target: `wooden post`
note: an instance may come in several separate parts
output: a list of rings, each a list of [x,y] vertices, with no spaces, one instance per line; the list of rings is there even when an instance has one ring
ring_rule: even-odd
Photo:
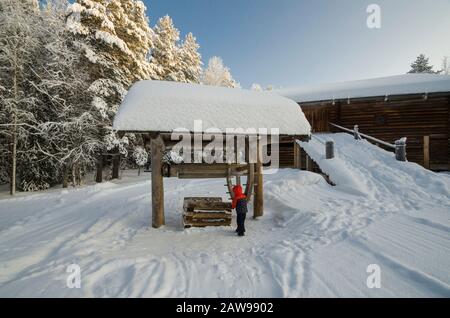
[[[423,148],[424,162],[424,166],[426,169],[430,169],[430,136],[424,136],[423,139]]]
[[[254,213],[253,218],[257,218],[258,217],[263,216],[263,168],[261,155],[262,153],[262,145],[260,144],[260,140],[258,140],[257,153],[257,162],[255,165],[255,182],[254,189],[255,187],[254,204]]]
[[[297,169],[301,169],[301,151],[300,146],[294,139],[294,168]]]
[[[326,141],[325,145],[326,147],[326,159],[333,159],[334,157],[334,141]]]
[[[308,154],[306,152],[306,170],[309,171],[313,171],[313,164],[312,160]]]
[[[354,139],[357,140],[361,140],[361,136],[359,134],[359,129],[358,125],[354,125]]]
[[[406,138],[404,137],[399,140],[395,141],[395,154],[396,160],[401,161],[406,161]]]
[[[163,162],[162,162],[164,147],[164,142],[159,134],[151,139],[151,159],[152,169],[151,175],[152,185],[152,226],[155,228],[159,228],[160,226],[165,224],[164,207],[164,197],[163,174]]]

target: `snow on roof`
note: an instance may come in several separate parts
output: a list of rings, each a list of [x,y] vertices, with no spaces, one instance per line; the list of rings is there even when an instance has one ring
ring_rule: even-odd
[[[290,98],[299,103],[304,102],[323,101],[337,99],[357,98],[387,96],[444,92],[450,92],[450,76],[446,75],[426,74],[405,74],[395,76],[345,82],[305,86],[294,88],[281,89],[274,92],[283,96]]]
[[[231,88],[217,87],[184,83],[146,80],[138,82],[131,87],[115,117],[113,126],[115,130],[124,131],[151,131],[170,132],[182,128],[194,132],[194,120],[202,120],[202,131],[212,128],[217,128],[224,132],[228,128],[253,128],[257,130],[261,128],[279,128],[279,133],[289,135],[309,135],[311,128],[299,106],[293,100],[268,92],[262,92]]]

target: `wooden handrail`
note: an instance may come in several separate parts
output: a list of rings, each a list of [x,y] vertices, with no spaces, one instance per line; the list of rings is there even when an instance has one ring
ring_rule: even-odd
[[[393,144],[391,144],[376,138],[362,133],[356,130],[356,131],[360,136],[372,141],[390,148],[395,149],[396,146]],[[338,125],[333,123],[328,123],[331,125],[342,130],[349,132],[353,134],[355,133],[355,130],[349,129]],[[356,124],[355,127],[358,127]]]
[[[401,161],[407,161],[406,156],[406,142],[407,138],[405,137],[395,141],[395,144],[391,144],[384,141],[368,135],[361,133],[358,129],[358,125],[355,125],[353,130],[341,126],[333,123],[329,122],[329,124],[337,128],[342,130],[353,134],[357,140],[362,137],[366,139],[376,143],[395,150],[396,160]]]

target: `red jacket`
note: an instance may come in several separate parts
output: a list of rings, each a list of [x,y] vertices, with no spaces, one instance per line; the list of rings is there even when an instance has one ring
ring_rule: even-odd
[[[241,185],[237,185],[233,187],[233,189],[234,197],[232,201],[232,208],[235,209],[238,201],[241,199],[246,199],[246,195],[243,192]]]

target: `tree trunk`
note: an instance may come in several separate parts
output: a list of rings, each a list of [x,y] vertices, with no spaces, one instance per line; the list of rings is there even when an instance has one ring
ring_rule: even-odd
[[[15,195],[16,189],[16,177],[17,157],[17,129],[16,124],[17,126],[17,120],[15,115],[13,115],[14,117],[13,122],[12,143],[12,153],[11,155],[12,157],[10,183],[10,193],[11,195]]]
[[[62,186],[63,188],[67,188],[68,186],[68,166],[66,165],[64,165],[62,173],[62,177],[63,181],[62,182]]]
[[[97,183],[101,183],[103,180],[103,156],[100,156],[100,157],[97,162],[96,173],[96,181]]]
[[[16,109],[14,109],[12,115],[12,124],[13,122],[12,131],[12,145],[11,154],[12,158],[11,162],[10,189],[10,194],[15,196],[16,188],[16,179],[17,157],[17,122]],[[18,67],[17,62],[17,56],[15,53],[14,60],[15,65],[13,79],[14,99],[16,103],[18,101],[18,94],[17,71]],[[16,104],[15,106],[17,109],[18,105]]]
[[[74,165],[76,164],[72,165],[72,181],[73,187],[76,187],[76,165]]]
[[[77,166],[76,173],[77,186],[81,186],[82,182],[81,167],[79,166]]]
[[[114,154],[113,156],[112,165],[113,163],[112,172],[112,179],[117,179],[119,178],[120,164],[120,153],[116,153],[118,154]]]

